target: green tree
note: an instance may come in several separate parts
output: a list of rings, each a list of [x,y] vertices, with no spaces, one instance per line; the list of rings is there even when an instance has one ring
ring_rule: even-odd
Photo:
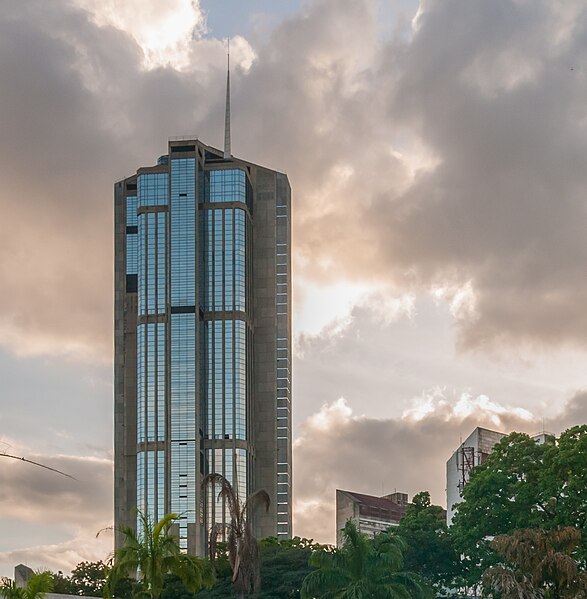
[[[270,498],[265,490],[260,490],[251,494],[244,503],[240,502],[230,482],[222,475],[214,473],[206,476],[202,484],[204,488],[211,487],[212,493],[219,487],[218,499],[223,499],[229,511],[230,519],[230,524],[215,523],[210,530],[210,555],[213,559],[217,555],[216,546],[218,538],[223,532],[225,534],[228,560],[232,570],[232,582],[239,597],[259,592],[261,580],[260,575],[260,563],[258,543],[252,532],[252,528],[249,521],[250,513],[259,505],[264,505],[268,510],[270,503]]]
[[[90,597],[102,597],[106,589],[109,571],[109,566],[102,561],[90,562],[83,562],[78,564],[72,571],[70,576],[66,576],[60,571],[53,575],[53,593],[75,595]],[[133,591],[137,591],[137,583],[128,578],[119,578],[114,589],[112,589],[112,594],[119,599],[126,599],[132,597]]]
[[[182,553],[177,540],[171,533],[171,527],[178,518],[176,514],[168,514],[155,524],[148,516],[138,512],[140,527],[138,534],[130,527],[122,527],[119,531],[123,536],[124,544],[112,554],[112,567],[109,573],[106,593],[112,596],[115,585],[122,579],[136,574],[142,584],[142,594],[153,599],[158,599],[162,593],[165,575],[170,573],[178,576],[189,591],[196,592],[201,588],[211,586],[214,579],[210,563],[206,560]]]
[[[313,552],[326,547],[315,543],[311,540],[297,537],[290,539],[279,540],[274,537],[270,537],[259,541],[261,588],[257,599],[299,599],[301,587],[304,579],[313,569],[309,564],[309,560]],[[213,589],[202,591],[196,595],[197,599],[210,599],[225,598],[234,594],[232,587],[232,573],[226,556],[224,544],[219,544],[216,563],[217,582]],[[161,599],[174,599],[175,595],[170,595]],[[178,592],[177,597],[185,598]]]
[[[258,599],[273,599],[277,596],[281,599],[299,599],[303,582],[306,577],[313,569],[309,563],[313,552],[326,548],[310,540],[297,537],[286,540],[278,540],[274,536],[260,541],[261,571],[261,591]]]
[[[383,532],[370,539],[358,531],[355,524],[349,520],[343,530],[343,544],[340,549],[320,550],[313,553],[310,562],[316,569],[305,578],[301,593],[302,599],[406,599],[410,598],[417,599],[431,597],[430,590],[419,577],[411,573],[403,571],[403,552],[405,544],[401,537],[388,532]]]
[[[581,535],[576,528],[569,527],[551,530],[533,529],[520,529],[509,535],[499,535],[492,541],[491,546],[499,557],[500,563],[487,569],[483,576],[483,583],[491,591],[498,594],[503,599],[584,599],[587,595],[587,576],[573,555],[578,547]]]
[[[587,495],[584,491],[587,486],[587,426],[578,426],[565,431],[556,442],[539,445],[527,435],[520,433],[513,433],[505,437],[496,445],[484,464],[473,469],[468,483],[463,489],[463,501],[458,505],[451,530],[457,548],[463,555],[463,568],[470,583],[478,582],[482,572],[496,561],[496,557],[490,546],[490,539],[497,535],[513,533],[516,529],[533,528],[549,529],[571,526],[584,533],[587,523]],[[582,558],[587,557],[587,536],[583,534],[578,550]]]
[[[45,571],[33,574],[27,583],[26,587],[22,588],[16,587],[16,583],[7,579],[3,579],[0,589],[0,597],[7,599],[41,599],[48,593],[52,591],[53,587],[53,577],[51,572]]]
[[[405,569],[421,576],[439,592],[443,589],[455,586],[455,579],[460,571],[460,560],[446,524],[446,513],[442,507],[431,504],[429,492],[425,491],[415,495],[399,525],[394,531],[405,541],[404,561]]]

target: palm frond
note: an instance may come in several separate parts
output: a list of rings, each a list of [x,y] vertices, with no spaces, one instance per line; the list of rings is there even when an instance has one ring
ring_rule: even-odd
[[[247,515],[258,507],[264,505],[267,512],[271,504],[271,499],[269,495],[265,489],[261,489],[249,495],[243,506],[242,511],[243,515]]]
[[[236,494],[231,484],[223,475],[216,473],[210,473],[205,476],[202,482],[202,488],[211,487],[213,493],[218,485],[219,489],[217,500],[222,498],[226,501],[231,519],[239,529],[240,527],[240,511]]]

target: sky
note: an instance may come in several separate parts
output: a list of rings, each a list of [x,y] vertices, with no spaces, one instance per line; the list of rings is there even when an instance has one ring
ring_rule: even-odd
[[[375,494],[429,490],[435,503],[445,504],[445,460],[474,427],[554,433],[587,421],[587,201],[587,7],[581,0],[250,0],[52,0],[6,2],[0,18],[0,451],[41,461],[76,476],[76,482],[0,456],[0,575],[10,575],[17,562],[67,572],[80,561],[104,559],[113,546],[110,532],[95,533],[112,525],[113,182],[164,154],[169,136],[196,135],[207,144],[222,145],[227,36],[231,38],[232,148],[235,155],[287,172],[293,189],[294,291],[294,533],[323,542],[333,542],[335,488]]]

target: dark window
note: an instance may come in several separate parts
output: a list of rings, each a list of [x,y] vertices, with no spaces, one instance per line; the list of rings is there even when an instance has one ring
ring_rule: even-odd
[[[127,226],[126,229],[126,233],[129,234],[137,234],[138,232],[138,226]]]
[[[133,191],[137,190],[137,184],[135,183],[128,183],[126,186],[127,191]]]
[[[129,274],[131,275],[126,275],[126,292],[129,293],[136,293],[138,289],[138,284],[137,280],[138,278],[136,274]]]
[[[172,146],[171,148],[171,152],[194,152],[195,150],[195,146],[193,145],[184,145],[180,146]]]
[[[174,314],[178,314],[195,313],[195,306],[172,306],[171,309],[171,313]]]

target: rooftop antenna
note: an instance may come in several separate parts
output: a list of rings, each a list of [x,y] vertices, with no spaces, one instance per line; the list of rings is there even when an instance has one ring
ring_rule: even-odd
[[[225,123],[224,155],[225,159],[231,159],[231,146],[230,123],[230,37],[227,40],[227,73],[226,96]]]

